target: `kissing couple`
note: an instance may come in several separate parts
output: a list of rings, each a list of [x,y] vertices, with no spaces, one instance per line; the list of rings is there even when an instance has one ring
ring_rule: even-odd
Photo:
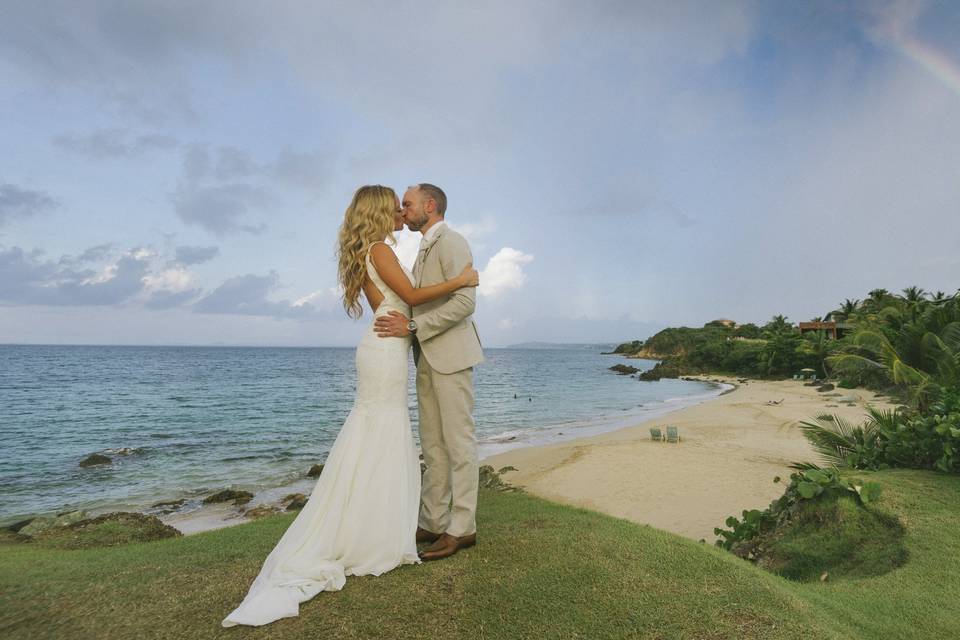
[[[473,367],[484,360],[473,316],[479,279],[467,241],[444,222],[447,198],[441,188],[423,182],[407,189],[401,202],[392,188],[376,185],[359,187],[345,213],[338,240],[338,272],[346,313],[355,320],[363,314],[362,293],[375,316],[356,349],[356,392],[354,404],[330,451],[323,470],[307,502],[268,556],[242,603],[220,623],[225,627],[267,624],[281,618],[298,616],[299,605],[322,591],[341,590],[348,575],[379,575],[400,565],[443,559],[476,544],[476,508],[479,477],[474,420]],[[408,354],[412,345],[415,362],[420,438],[425,468],[422,475],[407,408]],[[423,234],[412,273],[400,263],[393,249],[394,233],[405,226]],[[419,554],[417,543],[430,543]]]

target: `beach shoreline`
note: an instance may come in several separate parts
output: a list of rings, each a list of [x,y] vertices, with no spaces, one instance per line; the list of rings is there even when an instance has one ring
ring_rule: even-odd
[[[790,462],[816,459],[796,425],[822,412],[835,412],[855,422],[863,415],[866,402],[879,407],[893,406],[862,389],[821,393],[797,380],[769,381],[702,375],[684,378],[713,385],[712,391],[667,401],[643,415],[635,414],[618,419],[607,415],[592,422],[539,427],[528,430],[516,438],[481,442],[481,464],[518,469],[504,474],[505,481],[546,499],[598,511],[659,528],[690,538],[713,541],[713,527],[721,526],[726,517],[751,508],[763,508],[782,493],[782,487],[771,482],[774,476],[788,477]],[[317,479],[304,477],[292,483],[256,492],[252,501],[238,506],[228,503],[205,504],[193,498],[187,508],[165,513],[154,508],[133,510],[155,516],[187,536],[252,521],[245,513],[262,506],[256,513],[284,511],[284,496],[297,492],[309,496]],[[649,426],[678,426],[681,443],[651,442]],[[836,402],[844,396],[857,399],[854,404]],[[772,400],[783,400],[779,405],[766,404]],[[96,509],[94,516],[111,510]]]
[[[694,376],[698,379],[736,385],[713,400],[609,433],[555,444],[519,449],[488,457],[483,462],[497,469],[509,466],[517,470],[504,473],[504,481],[548,500],[597,511],[661,529],[695,540],[714,541],[714,527],[722,527],[725,519],[746,509],[765,508],[783,492],[783,485],[773,483],[774,477],[788,478],[791,463],[818,459],[799,429],[799,422],[824,413],[836,414],[857,424],[864,418],[866,405],[887,409],[895,405],[864,389],[822,392],[800,381],[731,380],[714,376]],[[678,443],[654,442],[649,427],[677,426],[682,440]]]
[[[201,504],[189,510],[157,515],[163,522],[188,535],[249,522],[244,512],[259,506],[267,505],[282,511],[281,496],[292,492],[302,493],[309,497],[316,479],[310,481],[300,480],[293,484],[275,488],[269,491],[257,492],[251,502],[240,506],[221,504]],[[481,463],[504,452],[576,441],[587,437],[612,433],[636,424],[636,416],[623,418],[612,415],[581,423],[569,423],[525,429],[517,432],[518,436],[496,437],[480,442]],[[733,384],[703,377],[695,380],[713,386],[709,391],[688,396],[668,399],[658,406],[648,408],[643,421],[659,419],[666,415],[711,401],[735,388]]]

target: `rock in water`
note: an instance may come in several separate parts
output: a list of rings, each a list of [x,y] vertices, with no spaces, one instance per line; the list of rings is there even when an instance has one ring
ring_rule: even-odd
[[[111,464],[112,460],[107,456],[100,454],[92,454],[79,463],[79,466],[86,467],[107,464]]]
[[[319,477],[323,470],[324,466],[323,464],[314,464],[309,470],[307,474],[308,477]]]
[[[621,364],[617,364],[608,368],[613,371],[621,375],[634,374],[640,371],[640,370],[634,367],[627,365]]]
[[[206,504],[233,501],[233,505],[240,505],[248,502],[254,497],[251,492],[239,490],[225,489],[205,498],[202,502]]]
[[[186,501],[185,499],[177,499],[179,500],[163,501],[151,505],[151,509],[158,509],[161,514],[168,514],[178,510]]]

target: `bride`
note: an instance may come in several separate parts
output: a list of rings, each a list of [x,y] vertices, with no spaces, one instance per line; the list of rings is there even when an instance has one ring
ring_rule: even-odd
[[[263,625],[284,617],[297,616],[300,604],[322,591],[341,590],[348,575],[379,575],[402,564],[419,563],[415,541],[420,493],[420,467],[407,409],[407,381],[410,338],[379,338],[370,324],[356,350],[357,387],[354,405],[331,449],[322,472],[309,499],[268,556],[242,603],[222,621],[222,626]],[[404,228],[400,202],[392,188],[377,185],[358,188],[347,210],[339,234],[339,280],[343,290],[343,303],[348,315],[356,319],[362,315],[361,290],[377,317],[394,310],[410,316],[410,307],[450,294],[458,288],[478,286],[478,272],[469,264],[460,275],[438,285],[414,289],[412,274],[401,265],[385,241],[394,242],[393,232]]]

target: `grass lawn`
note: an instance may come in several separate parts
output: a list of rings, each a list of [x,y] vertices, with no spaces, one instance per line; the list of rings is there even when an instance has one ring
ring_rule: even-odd
[[[899,516],[906,529],[907,564],[881,576],[797,584],[763,571],[727,553],[644,526],[520,494],[482,491],[478,545],[446,561],[403,567],[378,578],[349,578],[343,592],[323,593],[301,606],[300,616],[259,628],[220,628],[220,619],[240,602],[265,557],[294,516],[288,514],[194,536],[101,549],[60,550],[13,542],[0,542],[0,635],[4,638],[273,638],[537,638],[922,638],[954,636],[960,598],[960,478],[927,472],[890,471],[856,475],[880,482],[884,491],[879,506]]]

